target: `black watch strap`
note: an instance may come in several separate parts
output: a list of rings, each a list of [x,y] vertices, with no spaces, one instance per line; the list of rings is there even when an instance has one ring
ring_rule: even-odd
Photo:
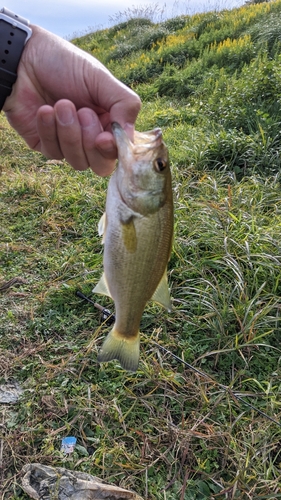
[[[17,69],[25,44],[32,34],[32,30],[29,26],[29,21],[16,15],[12,12],[5,8],[0,10],[0,110],[2,109],[6,99],[12,93],[12,87],[17,78]]]

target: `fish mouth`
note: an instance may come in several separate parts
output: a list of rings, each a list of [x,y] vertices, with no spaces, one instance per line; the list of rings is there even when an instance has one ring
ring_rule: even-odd
[[[150,150],[154,150],[159,147],[163,144],[162,130],[158,127],[150,131],[145,132],[141,132],[135,131],[134,136],[134,154],[142,154]]]
[[[158,126],[152,130],[144,132],[134,131],[134,144],[130,141],[126,133],[119,123],[115,122],[111,125],[114,136],[115,136],[118,146],[118,138],[130,144],[133,150],[134,154],[139,155],[145,154],[147,152],[155,149],[159,147],[163,144],[162,131]]]

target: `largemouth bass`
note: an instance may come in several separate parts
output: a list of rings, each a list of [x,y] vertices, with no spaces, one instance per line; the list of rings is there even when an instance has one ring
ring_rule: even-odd
[[[139,327],[143,311],[148,300],[152,299],[170,310],[171,304],[166,270],[171,251],[173,230],[173,204],[170,167],[167,148],[162,139],[162,133],[159,128],[143,133],[135,132],[133,144],[119,124],[113,123],[112,128],[118,150],[118,166],[109,181],[106,204],[106,211],[99,223],[99,234],[103,235],[104,251],[103,263],[104,267],[103,276],[92,292],[107,295],[113,299],[115,304],[115,324],[106,339],[98,355],[98,361],[102,362],[117,359],[123,368],[130,371],[136,371],[139,363]]]

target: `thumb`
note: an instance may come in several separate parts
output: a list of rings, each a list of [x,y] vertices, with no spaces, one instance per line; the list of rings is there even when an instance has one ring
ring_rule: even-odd
[[[111,123],[116,122],[123,128],[132,142],[134,141],[134,136],[135,122],[137,118],[139,112],[141,108],[141,101],[138,95],[129,88],[125,87],[126,90],[119,100],[113,104],[110,110],[110,117]]]

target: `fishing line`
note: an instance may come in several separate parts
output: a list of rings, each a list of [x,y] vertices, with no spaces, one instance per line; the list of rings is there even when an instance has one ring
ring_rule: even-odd
[[[153,343],[159,348],[163,350],[167,354],[168,354],[179,362],[183,364],[188,368],[221,388],[235,398],[258,413],[274,423],[281,427],[281,423],[276,420],[261,410],[260,410],[250,403],[248,402],[237,393],[235,391],[231,391],[229,387],[222,384],[213,379],[212,377],[196,368],[185,361],[161,345],[154,341]]]
[[[231,390],[229,387],[216,381],[209,375],[193,366],[161,345],[154,341],[153,340],[153,344],[167,354],[172,357],[180,363],[186,366],[190,370],[196,373],[207,380],[208,380],[214,384],[218,387],[222,389],[227,393],[234,399],[241,401],[244,405],[250,408],[264,417],[270,421],[281,427],[281,423],[276,420],[244,399],[241,395],[236,392]],[[85,295],[78,290],[76,293],[77,296],[87,301],[93,305],[102,313],[102,317],[105,322],[111,323],[115,321],[115,315],[111,313],[108,309],[104,308],[99,304],[95,302]]]

